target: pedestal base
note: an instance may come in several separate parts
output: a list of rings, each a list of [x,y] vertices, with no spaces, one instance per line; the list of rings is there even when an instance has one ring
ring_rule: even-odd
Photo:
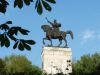
[[[43,66],[42,67],[44,72],[46,72],[48,74],[55,74],[63,72],[63,74],[67,74],[72,72],[72,53],[71,48],[67,48],[53,47],[43,47],[42,52],[42,62]]]

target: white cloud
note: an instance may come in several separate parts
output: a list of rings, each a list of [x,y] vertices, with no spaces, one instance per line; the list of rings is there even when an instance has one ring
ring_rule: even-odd
[[[86,31],[85,33],[84,31],[83,38],[85,40],[86,40],[90,39],[94,37],[94,32],[92,31]]]
[[[96,36],[94,31],[90,30],[88,30],[84,31],[82,34],[81,32],[81,37],[82,43],[85,43],[92,39],[94,39]]]

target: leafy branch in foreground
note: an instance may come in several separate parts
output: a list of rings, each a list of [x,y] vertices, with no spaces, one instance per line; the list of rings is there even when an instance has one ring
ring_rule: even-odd
[[[18,49],[22,51],[25,49],[30,50],[31,50],[31,49],[30,45],[34,45],[35,43],[35,41],[31,40],[17,39],[16,37],[18,34],[19,31],[22,35],[28,35],[29,32],[31,32],[27,30],[17,26],[15,27],[10,27],[9,24],[12,24],[12,21],[8,21],[5,23],[0,25],[0,46],[3,47],[4,46],[8,48],[10,45],[11,40],[13,40],[15,43],[13,47],[13,49],[19,48]]]
[[[9,3],[5,0],[0,0],[0,11],[1,13],[5,13],[6,11],[7,5],[9,5]]]
[[[44,6],[45,10],[49,11],[53,10],[52,9],[49,3],[55,4],[57,2],[54,0],[36,0],[35,5],[35,9],[36,9],[38,14],[41,15],[43,12],[43,8]],[[24,2],[28,7],[32,1],[33,3],[33,0],[15,0],[14,3],[14,7],[18,6],[21,10],[21,7],[22,9]]]
[[[51,6],[48,4],[51,3],[55,4],[57,2],[54,0],[37,0],[35,6],[36,10],[37,8],[37,13],[41,15],[43,12],[43,8],[44,6],[45,10],[50,11],[52,10]]]
[[[21,9],[25,3],[26,6],[28,6],[33,2],[35,2],[34,6],[35,4],[35,9],[36,9],[38,14],[41,15],[43,12],[43,8],[44,6],[45,10],[50,11],[52,10],[50,3],[55,4],[57,2],[54,0],[14,0],[14,8],[18,6],[19,9]],[[1,13],[5,13],[7,8],[7,5],[11,4],[9,3],[5,0],[0,0],[0,11]]]

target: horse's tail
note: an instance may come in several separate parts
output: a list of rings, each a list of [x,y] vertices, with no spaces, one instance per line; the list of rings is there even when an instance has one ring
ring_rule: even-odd
[[[70,30],[66,31],[66,34],[70,34],[70,35],[73,40],[74,36],[73,38],[73,32]]]

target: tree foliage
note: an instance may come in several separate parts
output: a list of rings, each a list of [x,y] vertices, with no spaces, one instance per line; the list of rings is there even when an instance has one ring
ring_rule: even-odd
[[[10,24],[12,24],[12,21],[7,21],[7,22],[0,25],[0,33],[1,31],[0,36],[0,43],[2,44],[0,44],[2,48],[4,46],[8,48],[10,45],[11,40],[12,40],[16,43],[13,45],[13,49],[19,48],[18,49],[22,51],[25,49],[30,50],[31,50],[31,49],[30,45],[34,45],[35,43],[35,41],[31,40],[18,39],[16,36],[18,36],[18,32],[19,32],[23,35],[28,35],[29,31],[20,27],[16,26],[11,27]]]
[[[100,75],[100,54],[98,53],[96,53],[92,55],[85,55],[81,57],[81,59],[74,63],[73,64],[73,75]]]
[[[4,75],[5,72],[5,75],[41,75],[42,72],[40,68],[34,65],[32,65],[32,63],[24,56],[16,55],[12,55],[8,57],[5,57],[5,59],[1,61],[0,59],[0,75],[1,75],[1,71],[2,71],[3,74],[2,75]],[[4,63],[5,63],[5,64],[4,65]],[[1,69],[2,69],[3,70],[1,70]]]
[[[52,10],[51,6],[48,4],[51,3],[55,4],[56,3],[55,0],[37,0],[35,6],[35,7],[37,10],[38,14],[40,14],[41,15],[43,11],[43,7],[46,9],[44,10],[51,11]]]
[[[57,2],[54,0],[14,0],[14,8],[17,7],[20,9],[22,8],[24,4],[28,6],[32,3],[34,2],[35,4],[35,9],[36,9],[38,14],[41,15],[43,12],[43,7],[46,9],[44,10],[51,11],[52,9],[50,5],[50,3],[55,4]],[[0,11],[1,13],[5,13],[8,5],[9,5],[8,1],[6,0],[0,0]]]
[[[9,57],[6,57],[5,60],[6,66],[5,66],[7,74],[8,73],[12,73],[11,72],[13,73],[18,72],[16,73],[23,72],[30,72],[32,69],[32,65],[30,61],[28,60],[27,59],[25,56],[21,56],[19,55],[17,56],[13,55]]]
[[[1,58],[0,60],[0,75],[2,75],[4,72],[5,63]]]
[[[5,13],[8,5],[10,4],[5,0],[0,0],[0,11],[1,13]]]

